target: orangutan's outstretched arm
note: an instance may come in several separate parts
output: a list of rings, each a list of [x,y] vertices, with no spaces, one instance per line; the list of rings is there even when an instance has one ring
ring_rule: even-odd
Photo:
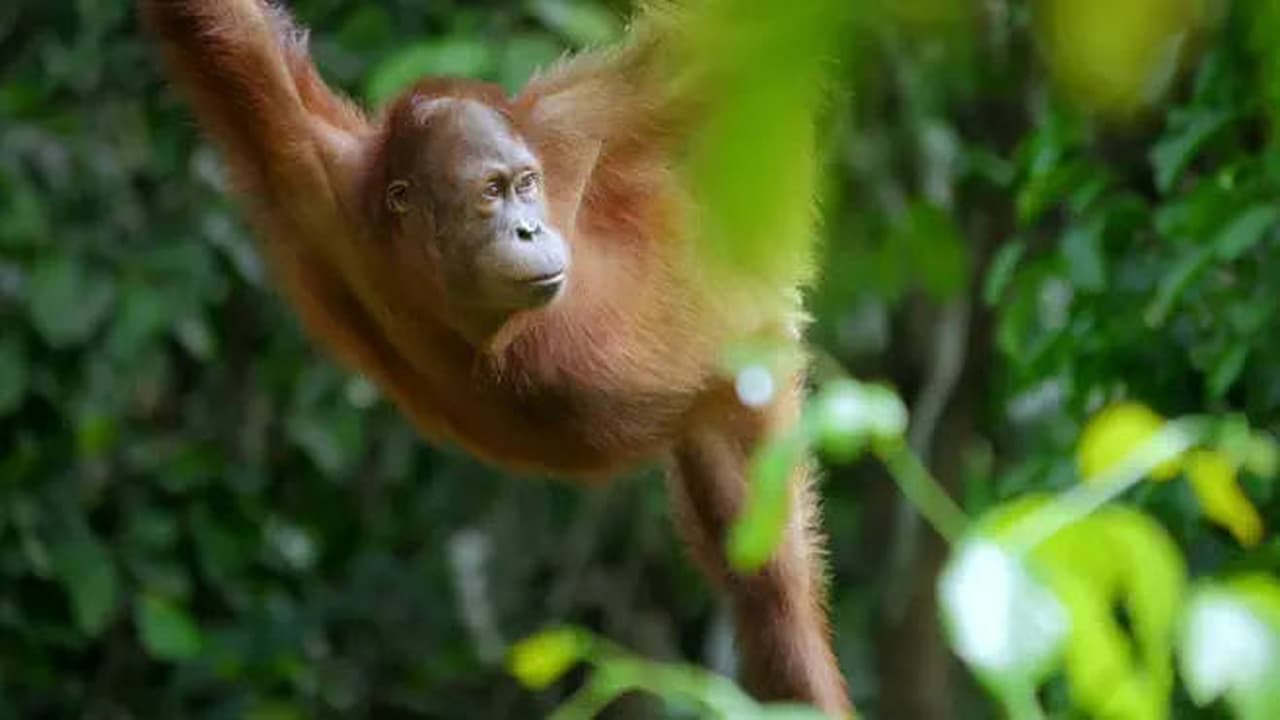
[[[348,366],[385,383],[404,379],[403,363],[368,309],[370,298],[378,299],[368,268],[373,259],[363,249],[367,224],[362,215],[359,185],[371,153],[373,129],[361,111],[327,87],[309,57],[306,35],[282,8],[262,0],[139,0],[143,20],[161,45],[169,74],[191,105],[198,122],[217,147],[230,172],[234,194],[247,209],[258,232],[260,248],[307,330]]]
[[[318,192],[332,196],[334,165],[357,144],[353,141],[369,127],[357,108],[335,94],[318,75],[309,57],[306,36],[283,10],[262,0],[139,0],[143,19],[162,46],[170,74],[193,107],[197,120],[218,145],[230,169],[238,194],[257,207],[296,207],[298,194]]]

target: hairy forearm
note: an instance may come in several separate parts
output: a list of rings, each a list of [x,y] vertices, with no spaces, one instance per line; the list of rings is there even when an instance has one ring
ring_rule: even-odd
[[[851,712],[844,682],[831,650],[824,608],[825,594],[821,563],[823,539],[816,525],[817,512],[807,463],[799,464],[789,481],[790,510],[782,542],[762,568],[746,575],[735,571],[728,564],[723,545],[746,500],[748,470],[753,452],[768,438],[777,436],[796,421],[801,392],[798,383],[786,386],[773,405],[761,413],[739,406],[731,399],[715,402],[675,451],[669,472],[677,522],[690,545],[695,560],[732,597],[742,658],[744,682],[758,697],[771,699],[792,698],[812,703],[834,718],[845,718]]]
[[[160,43],[170,75],[194,109],[197,120],[223,152],[238,186],[256,194],[270,191],[272,175],[307,159],[310,134],[304,105],[290,70],[284,41],[291,26],[283,12],[258,0],[139,0],[145,24]]]

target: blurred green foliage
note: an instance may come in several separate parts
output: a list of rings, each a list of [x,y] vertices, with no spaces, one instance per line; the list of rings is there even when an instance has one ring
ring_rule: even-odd
[[[197,139],[190,115],[167,88],[126,0],[50,3],[19,1],[0,8],[0,467],[0,717],[534,717],[540,704],[508,680],[497,657],[479,652],[459,609],[465,604],[455,573],[489,574],[478,590],[503,638],[530,631],[550,617],[592,604],[578,596],[585,568],[560,570],[574,511],[592,502],[557,486],[509,482],[459,455],[427,449],[363,379],[349,377],[314,352],[269,287],[251,237],[225,196],[219,161]],[[615,34],[626,9],[555,0],[521,3],[316,2],[294,2],[328,77],[357,98],[379,97],[418,72],[450,70],[518,85],[532,68],[574,45]],[[659,567],[677,560],[659,527],[659,487],[636,487],[649,511],[617,528],[604,547],[645,535]]]
[[[591,492],[503,476],[447,450],[426,448],[369,385],[316,356],[269,287],[250,236],[224,195],[221,168],[162,79],[126,0],[7,1],[0,18],[0,717],[339,717],[542,718],[581,680],[574,673],[538,694],[516,686],[501,664],[505,644],[545,625],[572,620],[650,658],[691,660],[724,669],[722,615],[672,539],[660,484],[647,477]],[[1280,430],[1279,225],[1280,12],[1273,1],[1167,3],[1183,15],[1109,24],[1104,10],[1037,18],[1028,2],[868,2],[846,37],[854,58],[821,131],[820,152],[830,173],[822,194],[821,284],[811,293],[812,341],[840,365],[893,381],[914,406],[925,391],[932,338],[945,334],[920,308],[966,303],[973,328],[960,352],[981,370],[963,380],[976,397],[956,492],[972,516],[1012,497],[1072,485],[1074,446],[1085,417],[1109,400],[1135,396],[1163,413],[1242,413],[1253,427]],[[379,101],[422,72],[463,72],[517,87],[532,69],[568,49],[618,36],[626,3],[559,0],[464,2],[297,0],[325,77],[362,100]],[[914,678],[876,663],[882,616],[893,608],[883,506],[863,467],[831,466],[825,488],[838,648],[861,710],[873,718]],[[1263,517],[1264,540],[1248,549],[1204,521],[1187,483],[1145,484],[1125,496],[1166,527],[1195,578],[1233,570],[1280,572],[1280,491],[1246,468],[1242,486]],[[728,118],[741,173],[770,139],[751,136],[749,114]],[[1102,87],[1060,57],[1127,64]],[[987,703],[961,693],[956,717],[994,717]],[[1160,55],[1150,34],[1181,34],[1176,57]],[[1176,717],[1217,717],[1178,694]],[[619,715],[663,716],[662,706],[633,704]],[[1053,711],[1069,700],[1060,683],[1044,695]]]

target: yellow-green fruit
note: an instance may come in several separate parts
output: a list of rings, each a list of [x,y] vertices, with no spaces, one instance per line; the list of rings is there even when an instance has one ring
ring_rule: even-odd
[[[1074,99],[1089,108],[1111,115],[1128,115],[1158,99],[1176,73],[1188,41],[1205,20],[1205,0],[1040,0],[1035,6],[1039,36],[1055,78]]]

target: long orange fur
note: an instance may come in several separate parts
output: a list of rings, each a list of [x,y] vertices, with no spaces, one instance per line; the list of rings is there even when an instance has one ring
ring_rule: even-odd
[[[282,10],[259,0],[140,0],[147,24],[160,41],[172,76],[222,154],[276,277],[311,337],[348,366],[374,379],[428,439],[458,444],[478,457],[507,469],[595,481],[657,459],[668,466],[674,516],[700,567],[733,599],[745,682],[759,698],[810,701],[837,718],[851,713],[844,682],[832,654],[825,612],[816,512],[806,473],[798,470],[789,533],[775,557],[756,575],[732,573],[721,551],[725,532],[743,500],[747,459],[760,440],[794,423],[801,391],[798,380],[764,410],[742,407],[718,366],[723,346],[748,336],[767,336],[794,343],[797,331],[790,313],[751,318],[719,301],[690,259],[691,201],[673,162],[698,110],[697,92],[673,88],[662,39],[679,25],[660,12],[642,18],[623,46],[570,58],[537,76],[514,99],[481,82],[441,79],[423,81],[373,118],[328,88],[309,59],[305,36]],[[499,110],[543,162],[552,220],[568,239],[575,265],[566,297],[545,308],[518,313],[480,344],[453,331],[430,254],[391,232],[382,194],[391,164],[406,151],[406,122],[415,102],[434,97],[467,97]]]

